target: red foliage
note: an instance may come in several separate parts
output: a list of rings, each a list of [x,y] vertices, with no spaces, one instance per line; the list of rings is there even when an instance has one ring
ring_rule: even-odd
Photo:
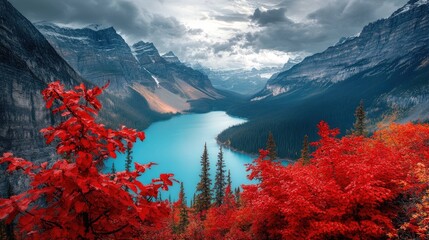
[[[97,167],[104,160],[109,157],[115,157],[117,152],[124,152],[127,146],[131,148],[136,139],[144,140],[144,133],[123,126],[120,130],[107,129],[104,125],[95,122],[95,117],[101,108],[101,104],[97,98],[107,86],[88,89],[82,84],[73,90],[65,91],[63,85],[58,82],[53,82],[42,93],[46,102],[46,107],[50,108],[54,105],[58,106],[53,109],[53,113],[61,114],[64,120],[58,125],[49,127],[41,130],[45,137],[47,145],[53,142],[57,143],[57,153],[64,157],[49,167],[47,161],[39,166],[20,158],[15,157],[10,153],[5,153],[0,159],[0,163],[8,163],[8,172],[20,170],[32,178],[30,190],[9,198],[0,200],[0,219],[4,219],[9,223],[18,217],[18,228],[22,238],[46,239],[67,238],[71,239],[118,238],[129,238],[138,237],[139,233],[149,230],[158,226],[162,217],[167,216],[169,209],[166,202],[154,202],[160,189],[166,189],[172,184],[171,180],[172,174],[162,174],[159,179],[154,179],[152,183],[145,185],[136,179],[153,164],[144,165],[136,164],[135,171],[131,172],[118,172],[113,178],[108,174],[102,174]],[[130,194],[125,188],[132,190]]]
[[[186,239],[345,239],[428,238],[429,206],[429,124],[393,124],[374,133],[372,137],[354,136],[336,137],[340,132],[336,129],[330,129],[327,123],[321,122],[318,126],[321,139],[313,144],[316,148],[308,165],[299,161],[286,167],[277,162],[266,160],[268,152],[261,149],[260,157],[248,166],[249,178],[257,180],[257,184],[243,186],[240,205],[236,203],[228,185],[222,206],[211,206],[204,221],[188,207],[189,225],[177,234],[173,230],[179,219],[178,209],[183,206],[183,195],[175,205],[167,219],[169,209],[166,202],[152,202],[160,189],[167,189],[172,183],[172,174],[162,174],[150,184],[144,185],[135,179],[154,164],[136,164],[134,172],[119,172],[112,176],[100,173],[96,166],[109,156],[114,157],[116,152],[123,152],[139,138],[143,139],[145,134],[123,127],[117,131],[107,129],[101,124],[97,124],[94,119],[101,106],[96,97],[102,92],[103,88],[87,89],[82,85],[71,91],[65,91],[57,81],[42,92],[49,108],[57,101],[61,104],[53,110],[66,118],[61,124],[43,130],[48,144],[57,139],[57,152],[65,157],[49,167],[45,162],[39,166],[6,152],[0,159],[0,163],[8,163],[8,171],[21,171],[32,178],[31,190],[7,199],[0,199],[0,218],[9,222],[17,217],[22,238],[57,238],[67,236],[71,238],[105,238]],[[157,229],[161,224],[165,228]]]
[[[206,239],[225,239],[225,237],[229,232],[230,229],[234,224],[236,212],[236,205],[234,197],[231,191],[231,186],[228,185],[225,191],[225,196],[224,196],[222,205],[218,206],[214,205],[208,211],[204,223],[205,235]]]
[[[319,125],[319,133],[321,140],[313,144],[317,148],[309,165],[295,164],[285,167],[264,159],[266,152],[262,150],[261,155],[249,168],[252,172],[250,176],[261,180],[259,184],[246,186],[242,195],[244,212],[251,226],[249,230],[256,239],[328,239],[332,238],[363,239],[383,238],[395,236],[399,214],[404,206],[402,200],[410,197],[409,193],[418,196],[427,185],[422,185],[413,172],[418,163],[429,164],[429,124],[407,124],[403,125],[393,124],[390,128],[376,132],[372,138],[349,136],[337,139],[338,130],[331,129],[322,121]]]

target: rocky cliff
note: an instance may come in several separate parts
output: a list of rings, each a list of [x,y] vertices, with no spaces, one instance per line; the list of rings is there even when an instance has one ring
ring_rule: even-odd
[[[228,94],[217,90],[212,86],[211,82],[205,74],[181,63],[179,59],[171,52],[166,54],[165,58],[161,56],[156,48],[152,43],[140,41],[132,46],[133,52],[140,64],[141,68],[150,73],[153,79],[157,84],[156,88],[150,88],[138,84],[134,85],[136,90],[140,92],[147,99],[153,99],[153,101],[148,101],[152,108],[160,112],[166,112],[171,111],[176,112],[191,111],[204,111],[210,109],[215,102],[221,102],[226,98],[231,96]]]
[[[55,123],[58,119],[45,109],[45,104],[40,93],[49,82],[59,79],[70,88],[82,82],[91,85],[77,74],[74,70],[56,51],[39,31],[6,0],[0,0],[0,141],[0,155],[9,150],[16,155],[36,162],[56,159],[53,148],[45,145],[45,141],[39,131],[41,129]],[[128,98],[119,98],[107,94],[102,98],[104,108],[100,120],[112,126],[116,126],[120,123],[135,127],[145,128],[150,122],[164,117],[149,110],[147,101],[130,88]],[[12,192],[20,191],[25,184],[25,180],[18,175],[10,176],[10,181],[4,178],[8,176],[1,171],[0,176],[0,195],[6,193],[8,182],[12,183]]]
[[[115,95],[122,94],[135,82],[146,84],[152,84],[153,82],[150,75],[146,72],[142,71],[137,61],[133,56],[131,50],[125,41],[116,31],[113,27],[108,27],[97,25],[92,25],[82,28],[77,29],[65,27],[60,27],[54,24],[46,22],[40,22],[34,24],[68,63],[84,78],[98,85],[103,85],[108,81],[112,82],[109,91],[116,93]]]

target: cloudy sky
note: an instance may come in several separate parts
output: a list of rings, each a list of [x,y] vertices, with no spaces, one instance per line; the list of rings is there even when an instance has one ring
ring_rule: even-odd
[[[321,51],[337,42],[341,37],[357,35],[366,24],[381,18],[385,18],[405,4],[408,0],[239,0],[36,0],[9,0],[21,13],[32,21],[47,21],[74,26],[81,26],[97,23],[113,26],[130,45],[140,40],[153,42],[161,53],[171,50],[183,61],[192,64],[199,63],[204,66],[216,69],[260,68],[265,67],[281,66],[290,58],[300,57]]]

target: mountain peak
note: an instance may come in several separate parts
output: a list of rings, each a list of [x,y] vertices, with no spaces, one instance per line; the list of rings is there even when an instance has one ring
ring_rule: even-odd
[[[168,52],[162,55],[165,56],[169,56],[176,57],[176,55],[171,51]]]
[[[410,10],[420,6],[429,4],[429,0],[410,0],[408,3],[401,8],[394,12],[391,16],[392,17],[394,17]]]
[[[158,50],[157,49],[152,42],[148,42],[140,41],[132,45],[132,49],[136,52],[140,53],[143,52],[147,52],[154,53],[158,54]]]
[[[164,61],[162,57],[160,56],[158,51],[157,49],[152,42],[148,42],[140,41],[132,45],[132,51],[137,60],[142,64],[148,64],[157,62],[162,61]]]
[[[178,57],[171,51],[170,51],[162,55],[162,56],[167,62],[172,63],[180,63],[180,61]]]
[[[88,25],[85,27],[83,28],[94,30],[92,31],[97,31],[113,28],[113,26],[101,24],[92,24]]]

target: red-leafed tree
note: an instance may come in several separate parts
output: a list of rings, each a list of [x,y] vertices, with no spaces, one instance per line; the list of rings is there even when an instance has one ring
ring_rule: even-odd
[[[16,157],[11,153],[4,153],[0,159],[0,163],[8,164],[7,172],[18,171],[29,176],[31,180],[31,185],[29,190],[9,198],[0,200],[0,219],[4,219],[8,223],[17,220],[17,237],[22,238],[45,239],[101,239],[124,239],[135,238],[159,225],[163,217],[168,215],[169,209],[166,202],[154,202],[161,188],[165,190],[172,184],[172,174],[161,174],[160,179],[153,179],[151,184],[144,185],[136,179],[154,164],[152,163],[145,165],[135,163],[135,171],[117,172],[113,177],[109,174],[104,174],[97,168],[107,157],[115,157],[117,152],[124,152],[127,148],[131,148],[137,139],[144,140],[144,133],[123,126],[118,130],[108,129],[102,124],[96,122],[95,118],[101,108],[101,104],[97,98],[107,86],[88,89],[82,84],[71,90],[65,90],[63,85],[58,82],[53,82],[42,92],[47,108],[56,107],[51,111],[62,116],[63,121],[57,125],[42,129],[47,144],[55,143],[58,155],[65,157],[48,166],[47,161],[40,165],[36,165],[29,161]]]
[[[267,152],[261,150],[261,156],[248,168],[252,171],[250,177],[258,179],[260,183],[244,187],[242,195],[243,205],[236,218],[249,225],[248,229],[242,226],[243,231],[251,234],[254,239],[381,239],[391,237],[407,236],[404,232],[408,231],[408,236],[414,236],[410,233],[416,232],[415,236],[428,237],[424,224],[427,220],[426,196],[428,187],[427,181],[422,180],[423,174],[416,174],[416,166],[420,166],[419,172],[426,171],[429,164],[429,124],[392,124],[389,128],[375,132],[372,137],[356,136],[347,136],[340,139],[335,137],[340,131],[331,128],[323,121],[318,126],[321,139],[313,145],[317,148],[310,164],[293,164],[286,167],[266,160]],[[415,197],[418,201],[409,201]]]
[[[234,195],[232,193],[230,184],[225,188],[224,196],[222,202],[219,206],[215,205],[210,208],[207,213],[206,219],[204,223],[205,231],[205,239],[224,239],[229,232],[231,228],[234,223],[236,212],[236,204]]]

